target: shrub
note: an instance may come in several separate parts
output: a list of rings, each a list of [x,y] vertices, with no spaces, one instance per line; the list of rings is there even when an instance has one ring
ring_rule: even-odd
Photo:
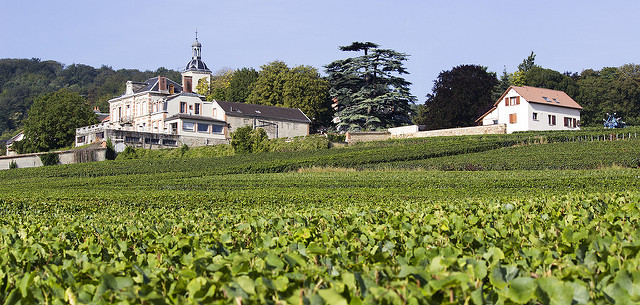
[[[260,128],[253,130],[252,126],[244,126],[237,129],[231,135],[231,145],[233,148],[235,153],[240,154],[244,153],[261,152],[268,151],[268,137],[264,129]]]
[[[250,139],[252,128],[251,126],[244,126],[239,128],[238,128],[233,132],[231,134],[231,141],[230,143],[233,148],[235,153],[251,153],[252,147]]]
[[[327,139],[331,142],[344,142],[346,139],[346,135],[344,134],[338,134],[328,133],[327,135]]]
[[[113,145],[110,138],[108,138],[106,142],[106,159],[109,160],[115,160],[116,158],[116,153]]]
[[[9,165],[9,169],[14,169],[18,168],[18,166],[15,160],[11,161]]]
[[[189,150],[189,146],[185,144],[183,144],[180,148],[180,152],[181,156],[185,156],[183,155]]]
[[[126,147],[125,147],[124,151],[118,155],[118,159],[136,159],[137,157],[137,155],[136,151],[133,147],[129,146],[128,146]]]
[[[39,155],[39,157],[41,160],[44,166],[49,166],[56,165],[59,163],[59,159],[58,154],[51,152],[50,153],[46,153]]]

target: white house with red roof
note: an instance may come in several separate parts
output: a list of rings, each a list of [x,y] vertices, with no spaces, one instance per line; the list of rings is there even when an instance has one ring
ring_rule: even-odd
[[[539,131],[550,130],[580,130],[580,112],[583,108],[563,91],[526,86],[510,86],[502,95],[490,110],[475,121],[481,125],[506,125],[507,134],[517,131],[526,131],[535,130]]]

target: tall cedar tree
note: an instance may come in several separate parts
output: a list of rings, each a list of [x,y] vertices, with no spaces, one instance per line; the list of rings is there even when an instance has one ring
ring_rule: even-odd
[[[75,140],[75,129],[80,127],[98,123],[97,117],[85,101],[78,93],[70,91],[66,89],[61,90],[38,97],[28,112],[28,116],[25,122],[24,130],[26,141],[30,142],[31,150],[40,151],[46,151],[60,148],[72,145]]]
[[[425,125],[427,129],[436,129],[472,126],[477,118],[490,108],[492,104],[492,91],[498,83],[495,73],[487,72],[486,67],[475,65],[460,65],[449,71],[442,71],[436,80],[431,94],[427,94],[427,100],[424,106],[419,108],[418,116],[415,120],[416,124]]]
[[[339,47],[344,51],[364,51],[364,55],[335,61],[325,66],[331,86],[330,92],[336,114],[339,121],[336,127],[339,131],[379,130],[412,123],[409,117],[410,105],[417,99],[408,92],[410,83],[399,75],[408,74],[402,63],[407,60],[408,55],[388,49],[379,49],[377,44],[369,42],[355,42],[348,46]]]

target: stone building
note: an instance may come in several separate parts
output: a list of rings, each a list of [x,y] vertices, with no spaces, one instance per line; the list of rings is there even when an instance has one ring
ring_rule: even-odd
[[[270,138],[294,137],[308,135],[310,120],[299,109],[216,101],[206,101],[204,97],[194,92],[195,85],[201,80],[209,82],[211,78],[211,72],[201,58],[201,44],[196,40],[192,45],[192,57],[182,74],[182,85],[164,76],[155,77],[143,82],[127,81],[124,95],[109,100],[109,116],[100,123],[76,129],[76,146],[105,141],[108,137],[116,147],[122,149],[126,146],[133,146],[153,148],[178,146],[184,144],[195,146],[228,143],[231,132],[239,127],[249,125],[255,128],[264,128]]]

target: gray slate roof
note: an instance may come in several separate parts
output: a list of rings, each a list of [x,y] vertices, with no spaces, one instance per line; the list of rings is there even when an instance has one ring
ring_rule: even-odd
[[[299,109],[295,108],[290,108],[271,106],[242,103],[219,101],[215,101],[220,105],[227,115],[245,116],[254,117],[259,117],[286,120],[305,123],[311,123],[310,119]]]
[[[144,82],[140,83],[135,83],[133,84],[138,84],[142,85],[138,87],[134,89],[134,93],[139,93],[149,91],[159,91],[159,84],[158,77],[153,77]],[[167,79],[167,89],[171,83],[174,87],[174,91],[175,93],[179,93],[183,91],[182,86],[179,84],[168,78]]]
[[[188,71],[192,71],[211,72],[203,61],[199,59],[192,59],[186,66],[184,72]]]

